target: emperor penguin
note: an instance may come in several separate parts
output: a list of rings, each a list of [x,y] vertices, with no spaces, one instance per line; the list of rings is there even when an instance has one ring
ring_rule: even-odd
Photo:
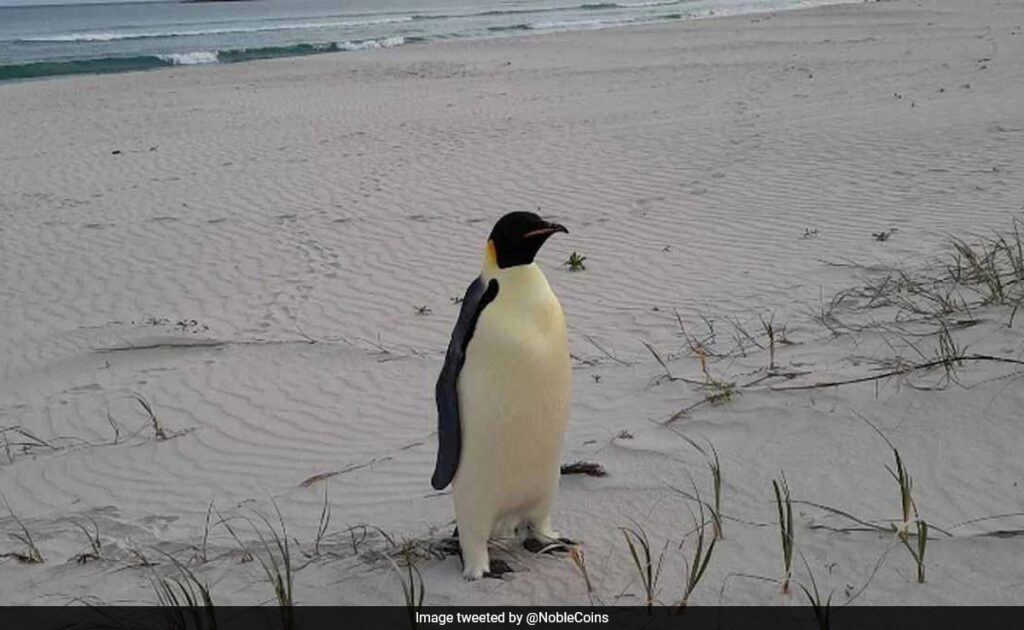
[[[571,368],[563,310],[534,257],[550,236],[568,229],[530,212],[512,212],[497,220],[485,245],[480,275],[468,286],[435,390],[438,415],[438,452],[431,484],[438,491],[452,484],[458,537],[463,563],[463,576],[471,581],[492,574],[488,550],[488,539],[514,537],[517,527],[526,526],[543,543],[561,539],[549,522],[560,476],[560,453],[569,415]]]

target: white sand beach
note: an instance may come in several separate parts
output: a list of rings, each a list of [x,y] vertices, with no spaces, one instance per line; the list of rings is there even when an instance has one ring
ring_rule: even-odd
[[[1024,217],[1024,5],[993,0],[896,0],[573,33],[444,42],[300,58],[0,84],[0,497],[0,604],[155,603],[154,575],[175,576],[169,553],[208,583],[218,604],[256,605],[274,599],[259,563],[246,561],[240,545],[265,554],[252,527],[283,515],[295,567],[295,601],[302,604],[403,604],[396,547],[413,540],[429,604],[644,604],[646,597],[619,527],[642,528],[665,559],[656,599],[671,604],[683,598],[698,506],[684,494],[714,497],[706,460],[682,436],[715,448],[720,458],[722,531],[691,604],[806,604],[799,587],[782,593],[784,567],[771,480],[785,476],[793,497],[794,583],[817,586],[841,604],[1014,604],[1024,600],[1024,389],[1018,364],[981,359],[849,385],[782,391],[786,387],[870,377],[933,361],[951,341],[956,353],[1024,359],[1024,308],[987,301],[986,288],[948,280],[953,236],[973,244]],[[563,460],[601,463],[607,477],[564,476],[554,517],[556,528],[582,545],[589,582],[566,555],[536,556],[513,544],[491,552],[516,570],[500,580],[463,581],[458,558],[430,554],[452,528],[452,498],[429,487],[437,440],[433,387],[466,285],[475,277],[490,225],[506,211],[537,210],[571,230],[551,240],[538,259],[566,312],[574,368],[573,405]],[[911,476],[918,518],[930,524],[923,584],[917,583],[915,560],[889,527],[902,519],[893,452],[869,421],[897,448]],[[28,552],[13,512],[30,533],[44,563],[22,563]],[[943,312],[923,290],[942,291],[956,307]],[[99,559],[76,523],[99,530]],[[573,251],[587,258],[582,272],[562,265]],[[331,520],[316,544],[326,490]],[[774,322],[774,345],[760,319]],[[157,427],[135,397],[152,406]]]

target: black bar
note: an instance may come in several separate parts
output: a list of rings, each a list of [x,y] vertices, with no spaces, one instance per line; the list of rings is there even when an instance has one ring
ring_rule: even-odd
[[[533,628],[545,630],[659,630],[663,629],[710,630],[754,629],[759,630],[934,630],[970,628],[1012,629],[1024,627],[1024,607],[851,607],[814,610],[810,607],[689,607],[680,612],[670,608],[617,607],[425,607],[416,614],[402,607],[298,607],[290,609],[271,607],[164,608],[158,607],[0,607],[0,630],[69,630],[73,629],[160,630],[344,630],[512,628]]]

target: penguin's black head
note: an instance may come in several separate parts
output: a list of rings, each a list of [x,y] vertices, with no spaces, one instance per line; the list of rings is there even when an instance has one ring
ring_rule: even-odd
[[[549,237],[556,232],[569,233],[564,226],[546,221],[535,213],[518,211],[506,214],[494,225],[488,241],[493,246],[496,262],[499,268],[505,268],[532,263],[536,254]]]

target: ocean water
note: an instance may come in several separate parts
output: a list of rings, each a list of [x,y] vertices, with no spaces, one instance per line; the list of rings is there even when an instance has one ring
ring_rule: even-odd
[[[6,2],[31,2],[35,0],[0,0],[0,81],[80,73],[105,73],[183,65],[241,62],[256,59],[326,53],[414,44],[439,39],[474,37],[504,37],[543,32],[603,28],[631,24],[828,4],[830,0],[621,0],[614,2],[578,0],[257,0],[245,2],[149,2],[23,6],[2,6]]]

